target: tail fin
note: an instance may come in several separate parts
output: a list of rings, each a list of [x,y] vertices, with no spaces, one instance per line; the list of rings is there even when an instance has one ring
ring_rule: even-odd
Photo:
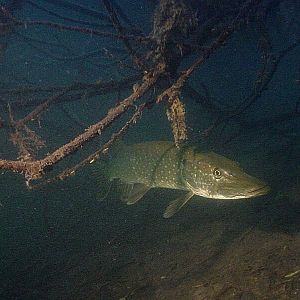
[[[106,154],[100,156],[100,157],[96,162],[91,165],[92,169],[92,176],[97,179],[96,180],[97,184],[100,188],[99,187],[99,192],[97,194],[97,200],[102,201],[106,199],[109,194],[112,185],[112,181],[110,175],[110,171],[111,163],[115,156],[126,147],[125,143],[121,140],[120,139],[116,141],[115,141],[112,146]]]
[[[99,192],[97,192],[97,199],[98,201],[102,201],[106,199],[109,194],[111,188],[112,182],[110,179],[109,174],[109,157],[106,156],[108,155],[102,155],[97,161],[92,164],[91,165],[91,175],[96,181],[97,187],[99,187]]]

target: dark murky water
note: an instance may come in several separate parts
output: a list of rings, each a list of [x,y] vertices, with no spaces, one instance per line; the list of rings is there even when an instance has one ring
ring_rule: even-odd
[[[299,20],[300,9],[298,1],[270,1],[263,2],[271,9],[266,24],[266,34],[272,43],[270,59],[275,60],[282,55],[272,78],[257,101],[244,112],[208,137],[201,134],[219,118],[200,104],[201,100],[193,91],[200,93],[225,112],[237,106],[247,97],[251,98],[258,73],[263,70],[261,44],[265,42],[258,25],[250,17],[249,24],[235,34],[195,72],[188,82],[190,88],[181,94],[186,107],[189,142],[201,149],[214,151],[241,163],[245,170],[270,184],[272,191],[267,196],[236,201],[214,200],[195,197],[174,217],[166,220],[162,216],[167,204],[178,196],[181,191],[153,189],[135,206],[127,206],[121,202],[118,184],[114,183],[106,201],[99,201],[101,193],[106,187],[93,166],[84,167],[74,176],[33,191],[28,190],[21,175],[4,171],[0,178],[0,299],[300,299],[300,220],[299,137],[300,47],[296,46],[285,54],[285,50],[299,41]],[[8,122],[7,103],[11,102],[15,119],[20,119],[35,107],[27,102],[38,103],[53,93],[7,93],[8,90],[26,87],[59,87],[76,82],[87,83],[121,79],[139,73],[126,66],[132,64],[122,42],[86,34],[38,26],[19,27],[5,35],[0,25],[0,120]],[[64,101],[53,106],[37,121],[30,125],[48,145],[39,152],[42,156],[68,141],[105,116],[109,108],[132,92],[132,83],[126,88],[95,96],[73,94],[73,101]],[[24,20],[45,20],[72,26],[91,27],[101,31],[114,32],[101,1],[17,1],[3,1],[1,5],[10,5],[15,17]],[[173,140],[172,132],[165,114],[164,103],[144,112],[142,118],[126,133],[124,140],[129,143],[153,140]],[[123,24],[132,29],[150,33],[155,1],[115,1],[116,10]],[[129,116],[124,116],[102,136],[54,168],[54,173],[73,165],[98,148]],[[9,142],[8,130],[0,127],[0,158],[14,159],[18,156],[16,148]],[[183,60],[180,70],[189,67],[199,54]],[[205,21],[198,6],[198,16],[200,24]],[[75,19],[80,22],[72,22],[66,18]]]

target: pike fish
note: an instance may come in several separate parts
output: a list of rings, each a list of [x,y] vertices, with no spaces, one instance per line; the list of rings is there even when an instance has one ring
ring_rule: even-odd
[[[112,152],[107,166],[106,173],[110,180],[119,179],[123,185],[123,189],[121,195],[121,200],[130,205],[134,204],[141,199],[152,188],[166,188],[186,191],[183,195],[169,204],[164,213],[164,218],[169,218],[182,208],[194,195],[208,198],[219,199],[231,199],[250,198],[260,196],[268,193],[270,189],[266,183],[244,172],[238,163],[220,155],[210,152],[198,152],[195,147],[186,146],[176,147],[174,143],[165,141],[155,141],[137,144],[117,146]]]

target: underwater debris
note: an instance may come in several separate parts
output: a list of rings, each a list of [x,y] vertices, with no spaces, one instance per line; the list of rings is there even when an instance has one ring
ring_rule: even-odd
[[[297,270],[284,276],[286,278],[290,278],[294,276],[295,276],[300,273],[300,269]]]
[[[11,122],[11,126],[1,123],[1,128],[16,130],[22,128],[28,131],[18,139],[32,138],[30,142],[35,141],[38,149],[42,145],[38,139],[39,135],[29,128],[27,123],[37,118],[51,106],[66,101],[82,100],[83,96],[87,99],[100,94],[102,90],[106,92],[121,91],[133,87],[132,93],[107,110],[107,114],[101,119],[90,123],[86,130],[78,133],[70,140],[69,136],[63,144],[54,144],[54,150],[38,159],[33,159],[32,150],[11,160],[0,159],[0,168],[19,173],[25,176],[27,180],[40,179],[56,164],[83,147],[92,140],[103,134],[106,129],[135,106],[138,100],[145,101],[141,104],[149,108],[162,101],[168,104],[167,115],[172,127],[175,143],[177,147],[187,138],[186,113],[180,94],[184,85],[198,67],[202,65],[215,51],[224,46],[231,35],[240,29],[242,24],[251,16],[267,12],[258,0],[249,0],[244,3],[234,2],[228,10],[224,7],[227,14],[226,23],[219,15],[219,11],[215,7],[212,11],[205,9],[200,14],[195,14],[198,8],[197,1],[186,1],[160,0],[153,11],[152,28],[149,34],[138,33],[127,29],[118,19],[117,8],[113,2],[104,1],[108,15],[106,19],[111,21],[117,33],[105,32],[93,28],[68,25],[63,23],[56,23],[50,20],[37,20],[19,19],[20,13],[16,16],[9,6],[5,5],[0,8],[1,19],[0,30],[4,31],[9,27],[13,33],[17,28],[25,28],[29,34],[32,27],[47,27],[47,30],[74,32],[89,36],[96,39],[105,38],[121,41],[125,46],[128,55],[133,59],[133,64],[127,66],[139,73],[136,80],[129,80],[130,74],[125,74],[129,77],[123,80],[129,83],[121,86],[116,79],[99,84],[99,78],[93,79],[97,84],[78,82],[62,87],[29,87],[5,91],[1,91],[1,95],[17,95],[32,94],[31,99],[17,99],[14,104],[19,108],[34,105],[34,109],[24,116],[24,110],[21,110],[21,119]],[[137,114],[133,113],[122,125],[122,134],[128,127],[127,123],[134,124],[143,107]],[[188,61],[186,69],[178,70],[184,58],[194,54],[198,57],[192,62]],[[90,15],[91,11],[77,5],[71,5],[69,9]],[[120,135],[117,128],[111,136],[105,139],[102,144],[110,144],[114,139],[113,134]],[[82,166],[89,163],[93,158],[93,154],[87,158],[75,166]],[[157,100],[149,101],[141,98],[150,94],[157,96]],[[119,57],[117,62],[113,62],[117,67],[124,68],[123,58]],[[207,27],[201,19],[206,16],[209,11],[208,23],[211,30],[207,31]],[[41,99],[40,94],[44,91],[50,91],[53,95]],[[49,42],[37,39],[30,39],[34,45]],[[204,35],[206,40],[195,48],[195,41],[203,40]],[[53,177],[53,181],[57,178],[66,178],[67,170],[60,176]],[[92,59],[90,55],[83,55],[84,58]],[[38,46],[36,50],[45,53]],[[19,142],[16,146],[21,147]]]
[[[171,125],[174,138],[176,147],[177,146],[178,148],[180,144],[187,139],[187,129],[185,117],[185,113],[186,113],[184,104],[180,100],[178,96],[174,97],[176,98],[169,99],[168,104],[167,112],[166,112],[168,120],[169,120]]]

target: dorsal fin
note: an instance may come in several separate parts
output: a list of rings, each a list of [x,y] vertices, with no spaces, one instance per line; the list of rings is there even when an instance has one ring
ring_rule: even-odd
[[[127,147],[126,143],[121,139],[117,139],[117,140],[113,142],[113,143],[108,150],[108,153],[109,157],[113,157],[118,153],[123,150]]]

